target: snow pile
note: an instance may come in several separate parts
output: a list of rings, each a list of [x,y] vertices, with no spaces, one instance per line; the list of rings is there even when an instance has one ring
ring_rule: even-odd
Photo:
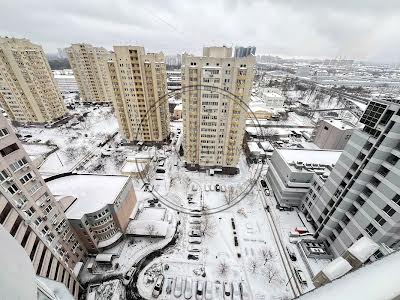
[[[379,249],[379,245],[366,236],[363,236],[350,247],[348,248],[347,252],[348,252],[358,259],[359,261],[363,263],[374,253]]]
[[[352,266],[344,258],[340,257],[338,257],[326,266],[321,272],[323,272],[328,278],[331,281],[338,278],[342,276],[348,272],[352,269]]]

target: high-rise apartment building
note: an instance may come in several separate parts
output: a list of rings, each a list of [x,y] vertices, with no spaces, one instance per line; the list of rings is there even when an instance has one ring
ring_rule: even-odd
[[[183,54],[182,75],[183,126],[184,140],[184,155],[186,166],[190,169],[222,168],[224,172],[235,173],[241,151],[247,113],[247,105],[249,101],[252,82],[254,75],[255,57],[251,56],[243,58],[232,58],[232,48],[222,47],[208,47],[203,50],[203,57]]]
[[[5,38],[0,37],[0,104],[12,120],[22,123],[43,123],[55,121],[63,117],[67,112],[61,95],[56,85],[46,57],[41,46],[31,43],[28,39]]]
[[[167,87],[167,78],[163,53],[145,53],[144,47],[132,46],[114,46],[114,52],[110,57],[108,63],[109,73],[113,89],[113,102],[121,133],[126,140],[131,142],[136,141],[160,142],[166,139],[169,134],[169,117],[168,106]]]
[[[237,58],[246,57],[251,55],[255,56],[256,52],[256,47],[254,46],[244,47],[240,46],[236,46],[235,49],[235,55],[233,55]]]
[[[393,102],[381,101],[371,101],[359,122],[365,125],[362,130],[355,130],[325,183],[312,182],[312,188],[303,201],[302,210],[311,221],[316,230],[316,237],[325,238],[334,253],[339,255],[357,240],[363,236],[370,236],[373,241],[396,249],[399,245],[400,237],[400,160],[400,105]]]
[[[107,74],[108,71],[107,66],[107,59],[110,52],[102,47],[95,47],[89,44],[80,43],[82,44],[73,44],[68,48],[64,49],[67,55],[76,80],[77,80],[81,98],[83,102],[104,103],[111,103],[112,93],[111,83]]]
[[[65,284],[65,285],[77,299],[79,288],[79,283],[74,273],[74,268],[82,259],[87,252],[69,224],[63,209],[51,193],[38,171],[33,165],[27,154],[5,118],[0,115],[0,223],[21,245],[25,250],[33,263],[36,274]]]

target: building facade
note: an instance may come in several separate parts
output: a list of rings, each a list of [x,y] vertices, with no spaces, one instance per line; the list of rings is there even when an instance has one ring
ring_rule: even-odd
[[[68,176],[58,176],[55,178],[48,178],[47,183],[50,190],[57,198],[64,208],[66,217],[81,241],[90,253],[98,253],[114,244],[121,239],[127,227],[130,220],[130,216],[136,204],[136,197],[131,179],[127,176],[101,175],[89,174],[64,174]]]
[[[110,53],[104,47],[95,47],[89,44],[82,43],[80,44],[73,44],[68,48],[65,49],[69,61],[79,88],[81,100],[84,102],[101,103],[112,103],[112,88],[111,83],[107,74],[108,71],[107,66],[107,58]]]
[[[340,151],[316,150],[294,149],[275,149],[270,160],[268,162],[268,170],[266,176],[270,184],[277,202],[283,206],[295,206],[299,207],[304,197],[310,191],[318,188],[315,182],[322,184],[328,176],[334,165],[338,159],[341,153]]]
[[[256,54],[256,47],[254,46],[244,47],[240,46],[236,46],[235,49],[235,57],[238,58],[246,57],[251,55],[255,56]]]
[[[316,237],[325,238],[332,251],[339,255],[352,244],[363,236],[368,236],[379,244],[384,244],[394,249],[398,248],[400,237],[399,223],[400,219],[400,191],[399,187],[400,177],[400,109],[400,105],[392,102],[382,101],[371,101],[360,120],[365,127],[361,130],[356,130],[351,137],[330,176],[315,195],[307,195],[303,201],[302,210],[312,222],[316,230]]]
[[[147,142],[161,142],[167,139],[169,135],[169,117],[167,93],[167,81],[165,62],[163,53],[145,53],[144,47],[132,46],[114,46],[114,52],[110,57],[108,61],[108,67],[113,89],[113,102],[121,133],[124,138],[130,142],[140,141]]]
[[[5,118],[0,115],[0,223],[21,245],[25,250],[33,263],[34,268],[37,275],[64,283],[73,295],[77,298],[79,290],[79,283],[74,273],[74,268],[84,257],[87,251],[73,230],[61,207],[57,202],[27,154]]]
[[[57,70],[52,72],[56,83],[61,93],[62,94],[66,94],[79,92],[79,89],[78,84],[72,71],[70,70]]]
[[[343,150],[356,127],[352,124],[341,120],[332,119],[330,120],[321,120],[317,123],[317,127],[315,131],[315,136],[313,141],[319,148],[324,149],[330,149]]]
[[[236,168],[242,149],[242,143],[247,115],[247,111],[254,74],[255,58],[251,56],[243,58],[232,58],[232,49],[225,47],[209,47],[203,49],[203,57],[184,54],[182,68],[182,85],[183,91],[182,96],[183,108],[182,112],[183,122],[184,156],[187,168],[196,169],[221,168],[228,172],[237,172]]]
[[[281,95],[281,90],[277,88],[261,88],[260,91],[260,96],[263,101],[267,107],[272,108],[282,108],[284,105],[285,97]]]
[[[57,87],[52,73],[46,57],[41,46],[31,43],[28,39],[5,38],[0,37],[0,104],[6,112],[11,120],[23,123],[43,123],[56,121],[64,117],[67,112],[60,93]]]

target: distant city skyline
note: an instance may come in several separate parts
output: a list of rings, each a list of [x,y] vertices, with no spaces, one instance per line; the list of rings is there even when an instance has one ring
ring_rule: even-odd
[[[202,47],[211,45],[244,46],[253,45],[257,47],[257,53],[277,55],[285,57],[345,58],[367,61],[400,62],[400,41],[397,37],[397,30],[400,24],[400,2],[393,0],[382,2],[376,0],[354,1],[323,1],[310,0],[306,3],[298,1],[278,1],[274,0],[260,1],[251,0],[191,2],[176,0],[164,2],[154,0],[146,1],[84,1],[56,2],[48,0],[37,2],[22,0],[11,1],[5,0],[0,11],[0,35],[5,36],[25,37],[43,46],[47,53],[56,53],[58,48],[64,48],[72,43],[85,42],[111,49],[113,45],[142,45],[151,51],[162,51],[167,54],[188,52],[197,55]]]

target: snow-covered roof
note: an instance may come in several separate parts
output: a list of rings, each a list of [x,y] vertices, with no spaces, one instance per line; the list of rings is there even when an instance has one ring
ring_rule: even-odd
[[[353,129],[356,127],[350,123],[346,122],[342,121],[344,120],[335,119],[331,119],[329,120],[324,120],[325,122],[330,124],[335,127],[341,130],[346,130]]]
[[[342,276],[348,272],[352,269],[352,267],[348,261],[341,257],[338,257],[326,266],[322,271],[331,281]]]
[[[349,247],[347,251],[357,258],[357,259],[363,263],[374,253],[379,249],[379,245],[369,238],[365,236],[364,236],[358,240],[350,247]]]
[[[177,104],[179,105],[175,106],[174,111],[182,111],[183,105],[181,104]]]
[[[122,167],[121,170],[122,173],[135,173],[142,172],[145,168],[146,167],[146,163],[145,162],[137,161],[126,161]]]
[[[168,227],[168,222],[163,221],[145,220],[132,220],[128,225],[127,229],[126,230],[126,234],[131,235],[146,236],[150,236],[165,237],[167,233]]]
[[[335,165],[341,154],[343,151],[327,150],[300,149],[275,149],[280,155],[287,163],[300,161],[304,164],[309,163],[314,164],[331,165]]]
[[[265,150],[263,151],[273,151],[274,149],[274,148],[269,141],[264,141],[260,143],[261,147]]]
[[[98,254],[95,259],[96,262],[111,262],[114,254],[102,253],[100,254]]]
[[[298,300],[333,300],[340,299],[363,300],[395,299],[400,293],[400,278],[399,274],[400,264],[400,252],[397,251],[372,263],[366,265],[334,281],[301,296]]]
[[[110,238],[106,240],[104,240],[98,243],[98,248],[104,248],[109,246],[116,242],[122,235],[122,232],[118,232],[115,234]]]
[[[127,182],[130,180],[128,176],[113,176],[105,175],[83,174],[75,174],[54,179],[47,182],[48,187],[53,194],[57,196],[64,195],[77,197],[77,200],[67,209],[66,214],[67,218],[72,219],[80,219],[84,214],[96,212],[104,207],[105,205],[114,203],[115,200]]]
[[[42,277],[38,276],[37,277],[37,284],[41,286],[41,288],[43,288],[48,292],[50,291],[55,298],[54,299],[70,300],[74,300],[74,298],[66,286],[62,283]]]
[[[247,144],[249,148],[249,151],[253,153],[257,152],[258,153],[263,152],[263,150],[259,148],[259,147],[256,142],[248,142]]]

